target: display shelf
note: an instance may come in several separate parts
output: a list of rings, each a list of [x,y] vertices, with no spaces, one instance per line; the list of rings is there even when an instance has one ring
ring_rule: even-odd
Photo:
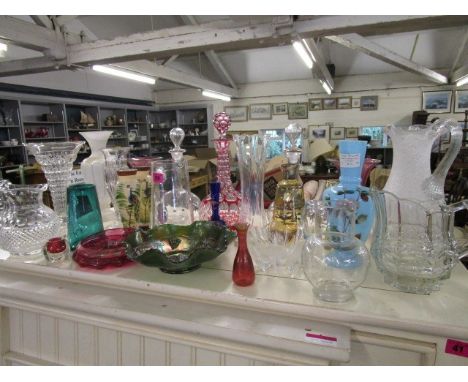
[[[25,138],[26,141],[52,141],[58,139],[66,139],[66,137],[45,137],[43,138]]]
[[[0,125],[0,129],[18,128],[21,126],[19,125]]]
[[[44,125],[64,124],[64,122],[62,121],[52,122],[48,121],[23,121],[23,124],[28,124],[39,125],[43,124]]]

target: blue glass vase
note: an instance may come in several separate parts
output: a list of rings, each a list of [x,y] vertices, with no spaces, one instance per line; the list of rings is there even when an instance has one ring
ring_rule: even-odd
[[[365,242],[367,239],[371,229],[373,221],[374,208],[372,201],[369,197],[369,189],[361,184],[361,173],[365,158],[367,144],[365,141],[351,140],[343,140],[339,142],[340,162],[340,176],[338,184],[328,188],[324,191],[323,198],[324,202],[329,202],[331,206],[335,205],[336,201],[344,199],[353,200],[357,202],[355,229],[356,237]]]
[[[68,220],[68,238],[71,249],[75,249],[81,240],[89,236],[103,231],[103,224],[97,195],[96,188],[93,184],[76,184],[71,186],[67,190]]]

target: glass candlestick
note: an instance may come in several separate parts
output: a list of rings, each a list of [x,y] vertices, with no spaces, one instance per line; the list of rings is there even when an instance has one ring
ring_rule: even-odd
[[[225,136],[231,124],[230,118],[228,114],[222,112],[216,114],[213,120],[213,127],[219,132],[219,138],[214,140],[215,147],[217,154],[217,178],[220,183],[221,187],[219,202],[219,214],[221,219],[225,222],[227,226],[233,226],[238,222],[241,197],[239,193],[233,187],[230,176],[230,169],[229,150],[230,140]],[[212,196],[210,194],[202,200],[200,210],[200,220],[210,220],[212,215]]]
[[[29,152],[35,157],[36,161],[40,164],[46,178],[51,195],[53,203],[54,210],[62,221],[62,230],[66,233],[67,215],[67,204],[66,193],[70,180],[71,172],[78,153],[84,142],[50,142],[48,143],[27,143],[26,146]]]

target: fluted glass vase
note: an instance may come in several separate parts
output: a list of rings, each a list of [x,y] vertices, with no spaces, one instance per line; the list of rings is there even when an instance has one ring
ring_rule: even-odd
[[[73,163],[76,159],[78,152],[84,143],[84,141],[80,142],[59,142],[37,143],[28,143],[26,146],[30,154],[34,155],[36,161],[40,164],[46,178],[51,195],[53,203],[54,210],[60,218],[62,222],[62,233],[66,234],[67,214],[67,204],[66,193],[70,180],[71,172],[73,167]]]

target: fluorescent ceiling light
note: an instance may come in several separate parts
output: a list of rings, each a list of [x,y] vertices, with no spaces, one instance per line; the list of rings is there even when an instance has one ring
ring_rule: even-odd
[[[155,78],[131,72],[130,71],[118,70],[108,66],[96,65],[92,65],[92,69],[99,72],[116,76],[123,78],[141,82],[150,84],[154,85],[156,82]]]
[[[324,81],[320,80],[320,82],[322,86],[329,96],[330,94],[331,96],[331,92],[332,90],[328,84]]]
[[[0,44],[0,51],[7,51],[8,47],[7,44],[1,43]]]
[[[203,90],[202,93],[202,95],[208,97],[218,99],[229,102],[230,100],[231,102],[231,97],[224,94],[223,94],[208,90]]]
[[[294,48],[305,64],[311,70],[313,66],[313,62],[310,55],[309,54],[301,41],[295,41],[294,40],[293,45]]]
[[[313,53],[312,52],[312,51],[307,43],[308,42],[304,39],[302,39],[302,42],[306,49],[312,59],[313,62],[316,62],[317,61]]]
[[[464,85],[468,83],[468,74],[462,77],[456,82],[456,86],[459,87]]]

